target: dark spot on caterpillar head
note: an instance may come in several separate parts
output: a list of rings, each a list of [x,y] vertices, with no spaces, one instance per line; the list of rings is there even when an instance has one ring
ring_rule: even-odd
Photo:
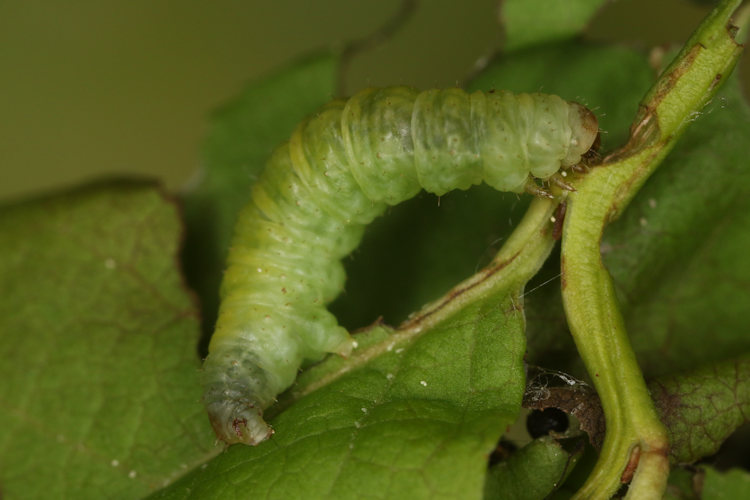
[[[541,410],[534,410],[528,415],[526,423],[527,429],[532,438],[536,438],[547,435],[552,431],[560,433],[566,431],[569,425],[567,414],[558,408],[551,407]]]

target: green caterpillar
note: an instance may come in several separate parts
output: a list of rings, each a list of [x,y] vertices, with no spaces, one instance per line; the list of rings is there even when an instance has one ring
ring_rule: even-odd
[[[293,383],[302,362],[319,360],[327,353],[348,354],[352,340],[326,307],[343,289],[345,274],[341,260],[357,246],[367,225],[388,207],[410,198],[422,189],[438,195],[484,182],[500,191],[520,192],[536,185],[533,178],[548,179],[560,170],[578,164],[598,136],[598,121],[587,108],[552,95],[468,92],[458,89],[419,91],[409,88],[368,89],[345,101],[333,101],[297,127],[289,142],[276,149],[257,183],[252,188],[252,201],[240,212],[221,290],[222,301],[215,330],[204,365],[205,403],[217,436],[227,443],[258,444],[274,432],[262,419],[263,410]]]

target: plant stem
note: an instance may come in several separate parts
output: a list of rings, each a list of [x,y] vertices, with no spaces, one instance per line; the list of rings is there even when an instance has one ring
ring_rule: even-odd
[[[741,1],[724,0],[706,19],[646,96],[633,126],[628,144],[605,160],[604,165],[593,170],[576,185],[577,191],[569,195],[562,247],[562,277],[563,299],[571,333],[601,399],[606,421],[606,436],[598,462],[589,478],[575,498],[597,499],[610,498],[621,484],[632,480],[627,497],[641,499],[662,498],[668,474],[668,443],[665,429],[659,421],[626,332],[624,322],[618,307],[613,283],[602,261],[599,247],[604,229],[609,222],[618,216],[670,150],[691,120],[711,98],[734,66],[741,51],[727,28],[728,19]]]
[[[610,206],[601,200],[612,200],[617,187],[613,182],[596,188],[580,189],[569,196],[562,250],[562,265],[563,298],[572,335],[599,393],[606,420],[606,436],[598,464],[586,484],[578,493],[579,498],[608,498],[617,488],[633,450],[638,446],[642,459],[655,455],[662,460],[650,459],[650,463],[666,481],[668,444],[665,431],[656,414],[633,352],[629,344],[623,321],[618,309],[612,281],[601,260],[599,242]],[[643,472],[644,461],[637,470]]]

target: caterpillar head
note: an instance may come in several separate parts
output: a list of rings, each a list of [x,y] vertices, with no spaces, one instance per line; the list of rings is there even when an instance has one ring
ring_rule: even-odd
[[[561,163],[564,168],[578,164],[586,153],[593,149],[598,149],[599,133],[598,121],[594,113],[584,106],[575,102],[569,102],[570,109],[568,115],[569,124],[573,133],[570,140],[570,144],[567,155]]]

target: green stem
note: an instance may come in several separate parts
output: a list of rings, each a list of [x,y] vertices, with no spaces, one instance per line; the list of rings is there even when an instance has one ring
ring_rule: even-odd
[[[599,242],[610,206],[602,200],[611,200],[616,192],[616,184],[608,183],[596,188],[580,189],[569,197],[562,251],[563,298],[570,328],[580,354],[590,373],[601,399],[606,421],[606,436],[598,464],[586,484],[578,494],[579,498],[608,498],[617,488],[633,450],[638,447],[642,458],[654,455],[662,458],[650,469],[666,479],[668,445],[665,431],[656,414],[626,333],[623,321],[618,309],[612,281],[601,260],[599,249]],[[638,469],[643,472],[644,462]]]
[[[662,498],[668,473],[668,443],[665,430],[658,418],[627,335],[618,306],[612,281],[602,262],[599,247],[604,229],[609,222],[618,216],[673,146],[694,115],[709,101],[735,64],[741,51],[727,28],[728,19],[741,1],[725,0],[710,14],[644,99],[627,145],[606,159],[604,165],[593,170],[577,184],[577,191],[569,195],[562,247],[562,270],[563,300],[572,335],[600,396],[605,416],[607,432],[599,460],[587,481],[575,498],[601,499],[610,497],[622,483],[632,480],[627,497],[641,499]]]

